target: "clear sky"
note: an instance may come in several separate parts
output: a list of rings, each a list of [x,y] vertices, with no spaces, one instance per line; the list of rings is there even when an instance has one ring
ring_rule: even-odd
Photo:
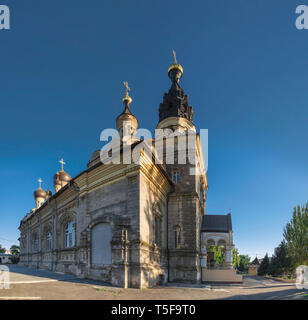
[[[153,130],[158,123],[158,107],[170,85],[166,70],[172,61],[172,49],[176,49],[178,60],[185,68],[181,84],[194,108],[194,121],[197,128],[209,129],[209,153],[207,213],[226,214],[231,207],[235,242],[240,252],[251,256],[271,254],[282,238],[283,228],[290,218],[294,206],[307,202],[308,178],[307,163],[308,109],[308,30],[296,30],[295,25],[295,7],[302,3],[298,0],[241,0],[165,1],[133,0],[129,1],[31,0],[2,0],[11,8],[11,31],[0,30],[0,144],[1,148],[0,167],[0,244],[8,247],[19,238],[18,226],[21,218],[34,207],[33,191],[37,188],[37,180],[40,176],[44,180],[43,187],[52,187],[52,176],[60,167],[58,160],[62,157],[67,161],[66,171],[74,176],[84,169],[92,153],[103,146],[99,139],[101,130],[115,126],[115,118],[122,111],[123,81],[129,81],[133,102],[131,109],[139,120],[139,126]]]

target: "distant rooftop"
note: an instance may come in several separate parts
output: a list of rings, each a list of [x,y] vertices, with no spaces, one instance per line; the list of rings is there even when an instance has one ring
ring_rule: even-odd
[[[251,263],[251,265],[259,265],[260,264],[258,258],[256,257]]]
[[[232,231],[232,227],[231,214],[229,213],[226,215],[211,215],[207,214],[202,217],[202,221],[201,230],[203,232],[222,232],[227,233],[231,231]]]

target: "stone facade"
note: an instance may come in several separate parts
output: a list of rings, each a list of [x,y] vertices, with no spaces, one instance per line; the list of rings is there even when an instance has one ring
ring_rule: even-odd
[[[168,139],[163,141],[163,164],[155,163],[155,148],[151,149],[151,160],[148,153],[142,152],[138,164],[103,164],[100,160],[100,154],[97,150],[90,159],[87,169],[72,179],[63,170],[63,159],[62,170],[54,177],[57,183],[56,193],[46,198],[45,202],[29,213],[22,220],[20,226],[21,265],[74,274],[81,278],[98,279],[118,286],[140,288],[152,286],[158,283],[173,282],[197,283],[201,281],[200,250],[200,230],[202,217],[205,213],[207,182],[200,139],[197,133],[195,142],[189,147],[185,147],[185,163],[180,158],[179,137],[174,137],[175,163],[166,162],[167,151],[165,147]],[[173,85],[165,96],[159,110],[159,122],[156,129],[167,129],[183,133],[187,143],[190,134],[197,132],[193,123],[193,110],[188,104],[188,99],[178,82],[184,70],[179,64],[169,66],[169,76]],[[131,135],[136,129],[138,124],[137,118],[131,114],[129,107],[132,100],[127,93],[123,100],[125,107],[124,111],[117,119],[117,126],[124,144],[123,128],[122,121],[132,121],[127,130]],[[141,141],[132,143],[132,149],[136,148]],[[43,194],[39,188],[36,194]]]
[[[118,165],[106,166],[102,164],[87,170],[74,179],[75,189],[69,184],[51,198],[35,212],[27,215],[22,221],[20,227],[21,236],[20,240],[21,250],[20,263],[28,266],[75,274],[79,277],[102,280],[119,286],[138,287],[147,287],[155,284],[162,274],[166,280],[166,233],[162,231],[166,228],[166,208],[167,194],[171,188],[171,184],[162,172],[153,166],[154,175],[150,175],[145,172],[142,166],[128,165]],[[92,263],[91,251],[92,245],[91,240],[93,228],[99,224],[106,224],[110,225],[112,235],[110,240],[111,254],[111,263],[107,265],[102,264],[96,265]],[[153,215],[159,215],[161,222],[161,242],[157,246],[153,241],[153,232],[152,219]],[[65,227],[70,220],[75,224],[73,247],[66,247],[65,236]],[[47,248],[47,235],[49,231],[53,235],[51,247]]]

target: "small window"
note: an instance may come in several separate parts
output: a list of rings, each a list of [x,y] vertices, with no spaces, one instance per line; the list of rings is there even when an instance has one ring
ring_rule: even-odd
[[[199,194],[201,206],[202,208],[204,204],[204,200],[203,195],[204,191],[202,190],[204,190],[202,184],[200,182],[199,192]]]
[[[75,226],[73,222],[72,221],[68,223],[65,228],[65,247],[68,248],[75,246]]]
[[[181,236],[180,233],[180,227],[178,226],[174,228],[174,248],[176,249],[180,248],[181,241],[180,236]]]
[[[155,215],[154,220],[154,243],[158,246],[162,245],[161,244],[161,218],[157,215]]]
[[[178,184],[180,181],[180,175],[178,170],[175,170],[173,173],[173,180],[175,184]]]
[[[49,231],[46,236],[46,250],[48,251],[52,249],[52,236],[50,231]]]
[[[36,254],[39,250],[39,244],[38,237],[36,234],[34,238],[34,244],[33,242],[34,246],[34,251]]]

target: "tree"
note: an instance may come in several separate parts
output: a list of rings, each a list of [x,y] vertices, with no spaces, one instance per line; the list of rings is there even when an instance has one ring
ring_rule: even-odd
[[[19,255],[20,253],[20,247],[16,245],[12,245],[10,249],[11,253],[11,254],[15,255]]]
[[[238,250],[234,248],[232,251],[232,264],[235,269],[238,269],[240,262],[240,258],[238,254]]]
[[[248,268],[250,263],[250,257],[247,255],[239,255],[239,262],[238,271],[246,273],[248,272]]]
[[[258,275],[262,276],[268,274],[269,274],[269,268],[270,264],[268,255],[267,252],[261,263],[258,270]]]
[[[308,210],[308,202],[306,206],[300,207],[299,205],[293,209],[293,215],[291,220],[286,226],[283,233],[285,240],[288,253],[289,257],[290,257],[293,269],[297,266],[302,264],[307,265],[308,263]]]
[[[1,243],[0,246],[0,253],[5,253],[6,251],[6,249],[2,247]]]
[[[269,268],[269,274],[270,274],[274,276],[279,276],[284,275],[291,272],[291,260],[289,256],[288,257],[287,246],[285,242],[286,241],[282,241],[277,248],[275,248],[274,254],[272,257]]]
[[[11,263],[16,264],[18,263],[20,258],[18,258],[20,257],[16,255],[12,255],[9,259],[11,260]]]
[[[224,264],[225,260],[225,250],[224,246],[220,246],[216,247],[217,246],[213,245],[210,247],[210,251],[214,253],[214,260],[216,265],[222,266]]]

